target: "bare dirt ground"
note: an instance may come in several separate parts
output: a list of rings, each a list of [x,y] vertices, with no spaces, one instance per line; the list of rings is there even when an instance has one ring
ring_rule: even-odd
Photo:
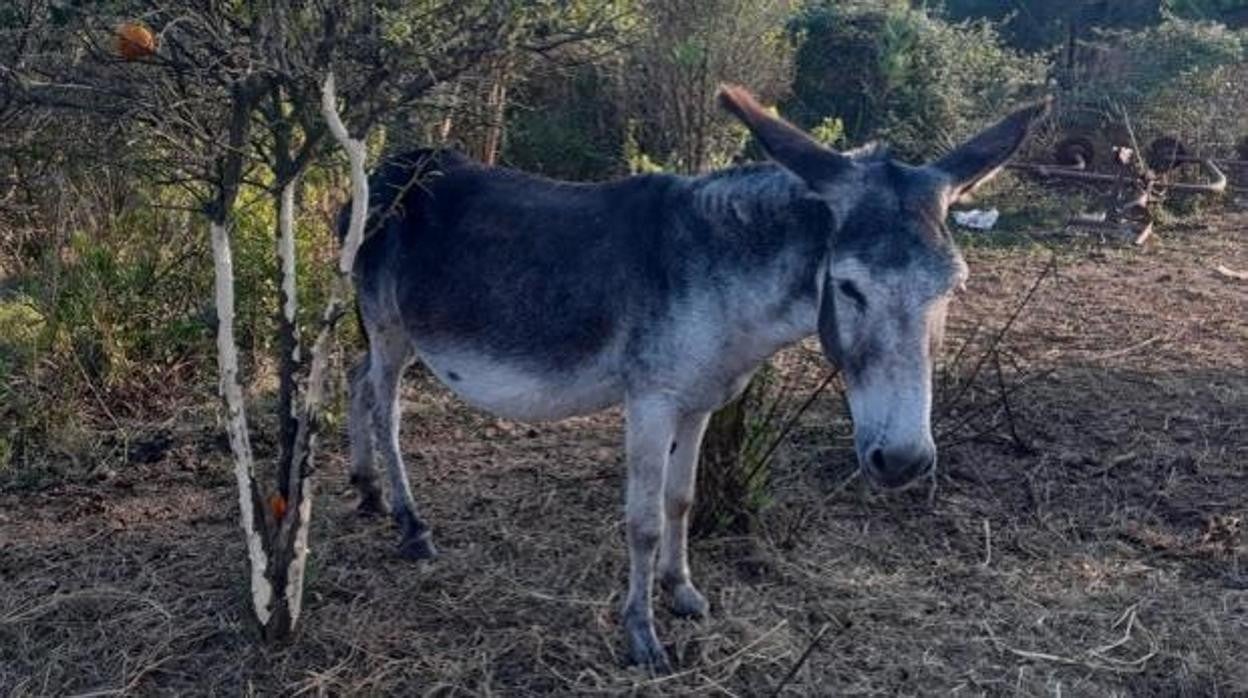
[[[619,412],[548,425],[518,425],[473,413],[433,386],[412,380],[404,429],[410,468],[443,556],[420,566],[396,558],[390,524],[357,518],[342,469],[342,444],[328,443],[302,634],[291,647],[261,647],[246,621],[242,539],[235,521],[236,495],[212,425],[190,420],[143,460],[102,481],[0,493],[0,695],[630,694],[807,695],[1248,696],[1248,283],[1215,273],[1216,265],[1248,270],[1248,215],[1218,217],[1205,228],[1163,231],[1161,245],[1142,250],[1063,240],[1054,258],[1042,248],[971,246],[971,289],[953,310],[947,355],[972,339],[949,375],[965,377],[979,362],[982,376],[964,394],[953,379],[941,391],[942,470],[932,484],[889,496],[871,492],[855,476],[844,410],[832,393],[818,400],[779,453],[767,507],[752,538],[701,540],[692,549],[695,578],[712,603],[711,619],[678,621],[659,606],[659,628],[679,667],[676,675],[654,678],[624,665],[616,619],[625,577]],[[1001,382],[981,340],[1001,327],[1052,258],[1057,262],[1002,343]],[[786,352],[780,369],[810,390],[826,372],[812,345]],[[1010,391],[1009,413],[992,393],[1003,385]]]

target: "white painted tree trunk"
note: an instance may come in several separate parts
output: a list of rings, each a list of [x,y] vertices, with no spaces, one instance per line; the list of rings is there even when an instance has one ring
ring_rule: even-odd
[[[317,433],[323,421],[333,330],[346,309],[351,290],[350,275],[364,234],[369,198],[365,169],[366,151],[363,141],[351,138],[340,118],[332,74],[325,79],[321,111],[336,139],[348,154],[353,197],[349,229],[343,243],[331,291],[310,356],[310,366],[301,407],[295,411],[298,422],[288,467],[278,474],[278,492],[267,503],[256,483],[243,394],[238,378],[238,352],[234,334],[234,275],[228,227],[229,212],[218,212],[211,224],[218,322],[218,359],[221,395],[226,409],[226,425],[232,450],[239,493],[241,521],[247,544],[253,612],[266,639],[285,639],[295,630],[302,611],[302,595],[309,549],[308,543],[312,509],[314,456]],[[278,252],[282,268],[283,319],[293,326],[297,309],[294,219],[294,183],[283,188],[279,201],[279,229]]]
[[[338,113],[334,75],[330,73],[325,80],[322,93],[322,112],[332,134],[346,152],[349,159],[352,190],[352,203],[348,231],[343,243],[339,261],[339,280],[349,282],[357,252],[363,241],[368,207],[369,188],[365,168],[367,151],[363,139],[352,139]]]
[[[351,290],[351,274],[356,254],[363,239],[369,199],[367,176],[365,171],[366,149],[363,141],[350,138],[338,111],[332,72],[323,84],[322,113],[332,133],[348,154],[353,195],[349,227],[343,242],[329,300],[321,319],[320,328],[310,351],[310,366],[288,472],[278,475],[285,480],[283,490],[290,494],[282,516],[277,519],[270,562],[276,567],[272,575],[273,583],[282,590],[278,602],[278,614],[272,621],[274,634],[287,635],[296,627],[301,613],[302,592],[307,560],[313,489],[313,464],[317,434],[322,423],[328,385],[327,377],[334,328],[346,309]],[[287,299],[294,299],[294,247],[293,232],[288,237],[284,226],[280,248],[284,272],[283,283]],[[293,318],[295,306],[291,302],[284,310],[288,318]],[[286,200],[283,196],[282,211],[287,213]],[[293,197],[290,212],[293,230]]]
[[[278,222],[279,231],[278,250],[281,266],[282,290],[283,306],[281,311],[286,321],[294,325],[298,305],[297,294],[297,276],[294,219],[295,194],[298,180],[293,178],[281,189],[279,201]],[[297,363],[299,351],[297,343],[293,350],[293,358]]]
[[[289,177],[279,192],[277,199],[277,249],[280,265],[281,304],[277,346],[281,355],[278,362],[279,378],[278,422],[279,426],[279,470],[287,470],[293,455],[293,448],[298,425],[298,373],[301,352],[297,322],[298,297],[295,234],[295,200],[298,183],[297,177]],[[290,496],[283,483],[279,485],[279,492],[286,497]]]
[[[238,353],[234,335],[234,275],[228,228],[225,221],[211,220],[210,228],[214,261],[215,295],[218,329],[217,336],[218,352],[219,390],[226,410],[226,427],[233,456],[235,473],[239,492],[240,518],[245,537],[251,571],[250,588],[254,614],[262,627],[268,624],[273,614],[274,590],[268,576],[269,566],[264,534],[267,528],[264,518],[264,507],[254,479],[254,463],[247,424],[243,393],[238,380]]]
[[[281,350],[291,352],[278,364],[291,375],[283,377],[283,382],[289,381],[289,402],[281,402],[281,409],[291,411],[278,416],[293,421],[294,434],[288,436],[288,426],[283,425],[282,439],[291,438],[281,446],[290,457],[279,459],[279,466],[287,469],[277,474],[278,493],[282,506],[273,512],[275,526],[272,534],[271,559],[273,585],[281,590],[277,606],[277,615],[265,630],[266,635],[276,638],[288,635],[296,629],[302,608],[302,595],[307,556],[313,491],[311,442],[315,435],[310,429],[309,404],[302,411],[297,408],[298,394],[295,372],[300,360],[300,351],[296,321],[298,307],[295,232],[295,193],[298,179],[292,178],[280,191],[278,203],[278,250],[281,272],[282,320],[284,339]],[[317,410],[311,418],[320,417]]]

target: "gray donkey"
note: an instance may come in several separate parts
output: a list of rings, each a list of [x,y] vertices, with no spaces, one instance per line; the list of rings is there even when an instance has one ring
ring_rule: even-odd
[[[926,167],[901,164],[878,147],[841,155],[765,111],[742,87],[725,86],[719,102],[746,125],[775,164],[745,165],[698,177],[643,175],[603,184],[573,184],[477,164],[451,151],[421,151],[382,168],[373,178],[371,232],[354,267],[360,312],[370,351],[351,377],[351,473],[366,512],[386,511],[372,458],[376,445],[390,473],[390,507],[402,532],[401,553],[413,559],[434,556],[429,530],[416,508],[400,450],[398,385],[403,371],[416,357],[466,402],[499,416],[520,420],[554,420],[625,404],[627,470],[626,527],[630,558],[629,588],[621,619],[634,661],[662,671],[670,665],[655,632],[651,599],[657,548],[659,577],[678,616],[701,616],[709,604],[692,582],[685,549],[699,448],[710,413],[738,395],[758,366],[780,349],[817,332],[826,357],[841,368],[846,382],[860,469],[870,481],[888,489],[902,486],[933,470],[937,455],[930,430],[932,370],[950,298],[967,278],[967,268],[944,224],[949,205],[1000,169],[1048,104],[1023,108]]]

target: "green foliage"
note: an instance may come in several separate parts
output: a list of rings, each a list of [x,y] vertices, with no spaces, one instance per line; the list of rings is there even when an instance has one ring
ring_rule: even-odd
[[[508,115],[507,136],[502,160],[517,168],[554,177],[585,181],[600,180],[621,173],[621,153],[625,131],[609,78],[608,66],[577,66],[570,74],[535,75],[520,85]]]
[[[196,257],[195,247],[178,244],[186,238],[178,234],[184,215],[148,207],[109,208],[104,198],[91,200],[97,208],[67,232],[61,243],[24,247],[25,258],[6,260],[15,273],[11,281],[16,293],[0,305],[0,336],[5,337],[0,352],[0,432],[5,460],[25,460],[29,449],[55,443],[62,452],[81,439],[72,438],[82,423],[134,415],[141,411],[140,403],[173,375],[180,373],[211,337],[197,317],[202,314],[203,276],[188,269],[188,262]],[[94,189],[65,190],[65,195],[83,202]]]
[[[666,170],[661,164],[654,162],[650,156],[641,150],[636,138],[636,122],[630,120],[623,146],[623,157],[630,174],[649,174],[662,172]]]
[[[203,400],[215,386],[215,318],[212,306],[213,267],[204,220],[193,213],[164,207],[177,206],[177,198],[159,197],[103,215],[68,235],[64,243],[29,248],[34,257],[6,261],[17,270],[11,282],[16,291],[0,298],[0,465],[28,459],[31,448],[41,453],[54,442],[63,453],[91,445],[74,434],[93,424],[117,428],[116,420],[144,419],[188,398]],[[243,199],[254,202],[237,209],[233,231],[239,334],[249,366],[274,342],[277,306],[275,226],[271,196],[249,189]],[[324,223],[310,213],[300,220],[297,244],[304,323],[313,322],[321,309],[332,264],[329,258],[333,243]],[[305,188],[305,199],[318,193]]]
[[[81,362],[88,378],[108,384],[122,383],[154,364],[165,365],[179,360],[204,337],[203,323],[194,320],[205,294],[204,275],[186,273],[183,261],[201,251],[171,243],[166,234],[184,239],[175,228],[182,222],[180,216],[165,216],[150,209],[136,208],[117,215],[101,230],[75,232],[57,257],[43,260],[46,274],[28,279],[28,288],[47,320],[46,346],[51,352],[71,354]]]
[[[1009,45],[1028,51],[1042,51],[1066,44],[1072,30],[1077,38],[1084,38],[1097,29],[1137,29],[1155,23],[1161,19],[1164,0],[1113,0],[1109,2],[1088,2],[1072,0],[1012,0],[1005,2],[998,0],[944,0],[943,11],[954,22],[984,19],[1000,24],[1002,33]]]
[[[18,294],[13,297],[0,299],[0,372],[5,367],[30,358],[36,353],[40,338],[46,324],[43,315],[39,312],[31,298],[24,294]]]
[[[1063,115],[1066,129],[1090,131],[1099,128],[1121,129],[1123,110],[1130,119],[1142,147],[1159,135],[1176,135],[1191,149],[1202,150],[1211,147],[1228,155],[1236,138],[1243,134],[1243,112],[1248,100],[1248,72],[1245,68],[1245,58],[1248,54],[1248,33],[1230,30],[1220,24],[1168,18],[1159,25],[1136,32],[1102,32],[1083,60],[1081,74],[1065,100],[1068,106]],[[1114,133],[1109,136],[1117,144],[1126,143],[1130,134]]]
[[[749,137],[738,122],[726,116],[715,104],[714,95],[719,82],[747,83],[766,104],[785,92],[791,76],[791,50],[783,30],[791,8],[789,3],[776,0],[648,0],[640,4],[644,11],[621,73],[621,93],[625,111],[636,123],[633,135],[640,150],[670,171],[692,174],[727,165],[740,153]]]
[[[25,408],[23,397],[15,381],[30,370],[38,353],[40,341],[46,326],[45,318],[38,310],[32,299],[24,294],[17,294],[0,300],[0,417],[4,417],[0,424],[0,472],[4,471],[15,455],[15,440],[20,439],[19,428]]]
[[[986,21],[952,24],[905,7],[874,8],[845,7],[827,2],[810,5],[790,23],[790,35],[798,47],[793,99],[785,112],[803,126],[812,127],[833,116],[842,120],[847,141],[857,143],[876,138],[887,140],[902,157],[918,160],[934,157],[1035,92],[1043,85],[1046,65],[1041,57],[1023,55],[1003,46],[995,27]]]
[[[1248,26],[1248,0],[1164,0],[1163,4],[1166,11],[1176,17],[1191,20],[1199,20],[1218,21],[1232,27],[1241,27]]]
[[[845,138],[845,129],[843,121],[839,118],[829,116],[824,118],[816,124],[810,129],[810,133],[818,142],[831,147],[837,147],[841,145]]]
[[[1195,22],[1172,18],[1159,25],[1142,31],[1105,34],[1106,42],[1123,53],[1122,68],[1118,73],[1126,78],[1117,92],[1145,98],[1174,83],[1192,79],[1219,67],[1243,61],[1245,54],[1245,35],[1228,30],[1224,25],[1210,22]],[[1107,84],[1099,86],[1104,89],[1113,87]]]

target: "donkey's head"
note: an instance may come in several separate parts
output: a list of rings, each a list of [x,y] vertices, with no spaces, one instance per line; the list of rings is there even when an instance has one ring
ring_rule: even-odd
[[[1047,111],[1047,103],[1019,110],[931,164],[917,167],[894,161],[881,149],[846,155],[826,148],[786,121],[770,115],[743,88],[726,86],[720,92],[721,104],[746,125],[773,160],[804,182],[812,197],[823,201],[831,211],[826,258],[819,268],[819,337],[827,358],[841,367],[846,382],[859,462],[868,479],[886,487],[900,487],[931,471],[937,459],[930,426],[933,360],[940,346],[948,303],[967,278],[967,268],[944,222],[948,206],[994,175],[1022,143],[1032,123]]]

